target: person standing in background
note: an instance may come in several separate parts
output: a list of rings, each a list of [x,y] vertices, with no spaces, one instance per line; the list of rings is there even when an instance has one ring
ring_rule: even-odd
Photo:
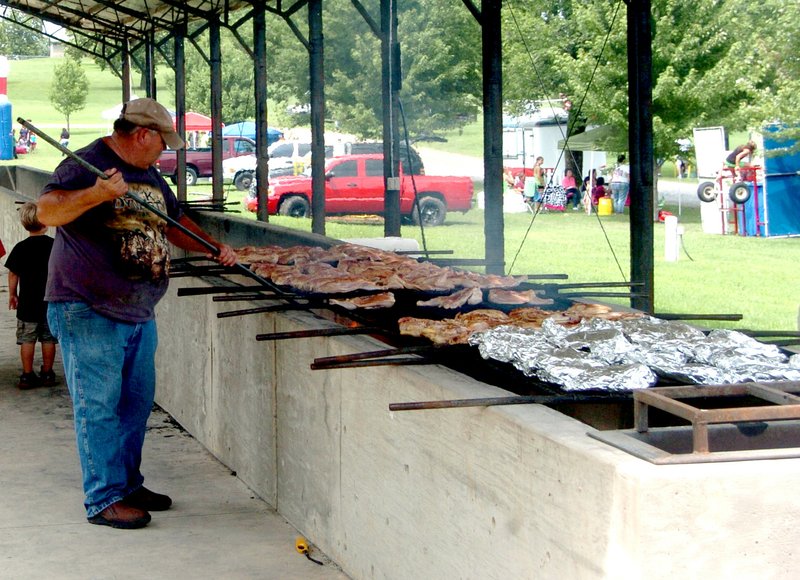
[[[581,201],[581,193],[578,187],[572,169],[566,169],[564,178],[562,180],[562,186],[564,189],[568,199],[572,201],[572,207],[573,211],[577,211]]]
[[[47,305],[44,298],[48,272],[48,263],[54,239],[46,235],[47,227],[40,223],[37,217],[37,205],[28,201],[19,208],[19,218],[22,225],[29,234],[27,238],[14,246],[5,264],[9,271],[9,309],[17,311],[17,343],[20,347],[20,356],[23,369],[17,385],[19,389],[28,389],[40,386],[54,386],[56,382],[53,366],[55,358],[57,341],[51,333],[46,319]],[[33,369],[36,342],[41,344],[42,364],[38,377]]]
[[[745,159],[751,158],[757,148],[757,147],[754,141],[750,140],[746,144],[737,146],[726,158],[724,162],[724,169],[728,171],[735,182],[737,175],[737,169],[750,163]],[[720,176],[720,183],[721,185],[722,174]]]
[[[529,207],[534,213],[538,213],[541,208],[545,183],[543,164],[544,160],[542,156],[536,157],[531,176],[526,177],[525,182],[523,195]]]
[[[618,155],[617,162],[612,172],[610,186],[614,213],[619,214],[623,214],[630,186],[630,166],[625,162],[626,158],[625,155]]]
[[[67,148],[69,144],[70,134],[67,128],[63,127],[60,136],[60,143],[63,147]],[[62,152],[62,156],[65,155]]]

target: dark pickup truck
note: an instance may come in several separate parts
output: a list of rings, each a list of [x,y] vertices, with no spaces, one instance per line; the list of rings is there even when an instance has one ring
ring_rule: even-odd
[[[325,167],[325,214],[382,214],[384,210],[384,199],[383,156],[378,154],[338,156],[328,160]],[[448,211],[466,212],[472,208],[474,187],[470,177],[450,176],[406,175],[401,172],[400,195],[400,215],[415,225],[437,226],[442,224]],[[281,177],[269,182],[267,206],[268,213],[297,217],[306,217],[310,215],[312,193],[311,176]],[[248,210],[256,211],[255,179],[245,203]],[[414,202],[415,189],[419,200],[418,207]]]
[[[186,186],[194,185],[199,177],[212,177],[212,154],[211,147],[186,150]],[[247,137],[233,136],[222,136],[222,149],[223,159],[245,155],[251,155],[255,153],[256,143]],[[161,155],[155,164],[163,176],[170,178],[172,182],[177,184],[177,164],[176,151],[167,149]]]

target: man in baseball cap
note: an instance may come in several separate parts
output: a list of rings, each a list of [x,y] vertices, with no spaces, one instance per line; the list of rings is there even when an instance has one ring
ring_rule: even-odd
[[[156,101],[150,98],[138,98],[124,104],[121,113],[120,118],[135,125],[158,131],[168,147],[176,151],[184,147],[184,142],[175,130],[172,117],[168,110]]]
[[[177,150],[185,145],[175,132],[170,113],[153,99],[143,98],[126,102],[110,136],[100,137],[74,154],[106,174],[101,178],[71,156],[61,162],[43,189],[36,208],[39,222],[57,228],[50,258],[47,289],[49,327],[62,348],[66,379],[73,401],[78,455],[82,470],[87,520],[93,524],[129,530],[146,526],[151,519],[150,512],[168,510],[173,502],[169,496],[146,489],[140,467],[147,422],[154,401],[156,344],[155,306],[167,291],[171,246],[205,254],[226,267],[237,263],[233,248],[214,239],[184,214],[178,200],[154,164],[167,145]],[[208,248],[125,195],[132,191],[219,250],[215,255],[208,254]]]

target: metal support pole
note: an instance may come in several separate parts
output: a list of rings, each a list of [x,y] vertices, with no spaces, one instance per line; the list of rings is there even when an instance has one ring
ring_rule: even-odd
[[[220,202],[223,200],[222,167],[222,131],[221,127],[222,109],[222,81],[221,58],[220,21],[216,18],[210,21],[209,33],[210,53],[211,85],[211,106],[212,128],[211,144],[212,148],[212,200]]]
[[[631,196],[630,218],[631,282],[641,284],[640,296],[632,297],[631,307],[650,313],[654,311],[654,227],[655,211],[653,179],[654,166],[652,107],[652,55],[651,0],[629,0],[627,10],[629,113],[629,137]]]
[[[155,42],[154,33],[151,31],[148,35],[145,44],[145,72],[146,92],[147,96],[157,101],[157,94],[155,68]]]
[[[502,174],[503,170],[502,145],[502,67],[501,0],[482,0],[480,21],[482,34],[483,99],[484,119],[484,198],[485,202],[484,223],[486,271],[492,274],[504,274],[504,224]]]
[[[324,49],[322,7],[322,0],[310,0],[308,4],[309,50],[309,63],[311,106],[311,156],[312,178],[312,232],[321,235],[325,235],[325,177],[324,173],[325,157],[324,116],[325,111],[324,82]]]
[[[380,0],[381,20],[382,97],[383,113],[384,184],[385,188],[384,211],[384,233],[385,237],[400,236],[400,184],[399,161],[398,103],[398,93],[400,89],[400,79],[399,44],[397,40],[397,6],[395,0]]]
[[[254,87],[256,126],[256,173],[258,202],[257,209],[257,219],[264,222],[268,221],[267,203],[268,179],[268,150],[267,137],[268,133],[267,110],[267,76],[266,53],[266,13],[263,7],[255,7],[253,18]]]
[[[122,76],[122,103],[128,102],[131,98],[131,71],[130,62],[129,41],[127,37],[124,37],[121,42]]]
[[[186,29],[185,25],[181,25],[176,31],[174,41],[175,63],[175,92],[176,114],[176,130],[180,136],[185,135],[185,86],[186,82],[185,65],[185,41]],[[176,176],[186,175],[186,152],[184,147],[176,152],[177,165],[176,168]],[[187,197],[187,190],[185,178],[177,180],[177,199],[180,201],[186,201]]]

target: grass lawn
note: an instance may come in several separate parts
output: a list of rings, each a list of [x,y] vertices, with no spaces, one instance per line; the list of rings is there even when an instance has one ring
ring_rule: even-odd
[[[773,330],[797,330],[800,280],[796,264],[800,263],[800,238],[781,239],[712,235],[702,233],[699,210],[683,208],[681,222],[685,229],[684,246],[686,251],[677,262],[665,262],[663,225],[655,224],[655,276],[656,310],[660,312],[700,313],[742,313],[745,319],[737,323],[706,323],[711,326]],[[505,254],[507,266],[513,274],[565,273],[572,282],[623,281],[629,277],[629,225],[627,216],[596,217],[572,211],[539,215],[531,225],[531,214],[505,214]],[[15,116],[24,116],[56,138],[65,121],[50,105],[48,97],[55,58],[12,62],[9,79],[9,95]],[[120,80],[86,60],[84,64],[91,85],[86,109],[73,115],[70,148],[77,148],[109,132],[111,123],[102,119],[101,112],[121,102]],[[453,257],[474,258],[484,256],[483,211],[473,210],[465,214],[449,214],[444,226],[425,230],[427,247],[432,250],[453,250]],[[366,215],[327,219],[326,234],[334,238],[379,237],[383,236],[383,221]],[[480,156],[482,124],[478,122],[448,136],[448,143],[425,143],[425,147],[435,147],[449,152]],[[42,142],[35,152],[3,164],[15,163],[52,170],[62,158],[58,151]],[[310,231],[311,220],[276,216],[269,218],[271,223]],[[404,226],[403,235],[421,240],[420,228]],[[231,186],[225,186],[229,201],[239,200],[243,194]],[[210,193],[210,185],[199,184],[190,191]],[[254,214],[242,212],[240,216],[254,218]]]

